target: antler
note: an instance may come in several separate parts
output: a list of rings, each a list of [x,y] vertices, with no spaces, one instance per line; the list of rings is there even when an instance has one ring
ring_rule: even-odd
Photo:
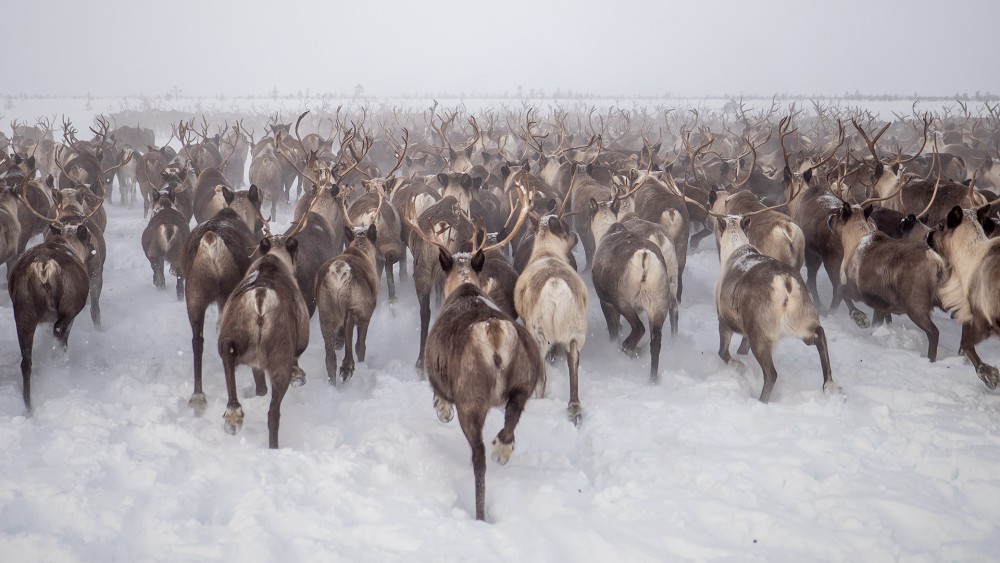
[[[386,180],[390,179],[395,172],[400,168],[405,158],[406,153],[408,148],[408,144],[409,134],[407,128],[403,127],[403,139],[404,143],[402,151],[399,152],[396,165],[386,174],[385,178]]]
[[[797,128],[790,131],[787,131],[791,121],[791,116],[786,116],[780,120],[778,129],[779,135],[779,142],[782,149],[785,167],[785,168],[791,170],[788,159],[788,152],[784,144],[784,138],[790,134],[796,132]]]
[[[523,225],[528,215],[531,208],[532,200],[531,194],[526,186],[518,179],[514,184],[518,191],[518,198],[521,203],[521,209],[516,222],[512,229],[507,233],[506,237],[502,240],[493,244],[477,249],[485,253],[505,246],[511,241]]]
[[[910,162],[919,156],[922,152],[927,142],[929,127],[933,120],[926,111],[923,118],[924,127],[923,128],[923,139],[920,148],[916,151],[912,157],[904,160],[902,158],[902,154],[898,155],[892,164],[905,164]]]
[[[845,129],[841,120],[838,119],[837,123],[838,125],[838,142],[828,156],[824,158],[818,163],[810,168],[810,170],[816,170],[827,163],[832,158],[843,144],[845,140]]]
[[[891,124],[892,123],[887,123],[873,138],[869,138],[861,126],[857,123],[856,119],[852,117],[851,122],[858,131],[865,141],[876,162],[880,161],[877,150],[876,144],[880,137],[887,131]]]

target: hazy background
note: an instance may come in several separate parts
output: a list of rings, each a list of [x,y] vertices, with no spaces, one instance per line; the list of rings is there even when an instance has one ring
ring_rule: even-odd
[[[204,96],[278,93],[351,93],[360,84],[369,95],[485,94],[569,91],[604,95],[841,94],[847,93],[946,96],[1000,91],[1000,43],[994,29],[1000,15],[1000,2],[985,0],[931,1],[879,0],[823,2],[790,0],[673,2],[632,0],[559,2],[523,1],[474,2],[450,0],[329,2],[295,0],[223,2],[201,0],[139,1],[16,2],[4,7],[6,46],[15,56],[0,89],[0,94],[92,95],[97,96],[173,94]]]

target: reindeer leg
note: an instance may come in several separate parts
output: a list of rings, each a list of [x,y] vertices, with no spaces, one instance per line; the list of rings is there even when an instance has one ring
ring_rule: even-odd
[[[100,265],[96,265],[93,272],[90,277],[90,310],[93,323],[96,329],[101,330],[101,321],[100,298],[103,285],[103,267]]]
[[[823,376],[823,389],[825,393],[837,393],[842,391],[841,387],[835,383],[832,377],[832,372],[829,357],[827,341],[825,337],[825,332],[822,326],[817,325],[813,333],[812,337],[803,340],[806,344],[816,346],[819,354]]]
[[[568,415],[571,421],[574,425],[578,426],[582,418],[582,410],[579,398],[579,364],[580,356],[579,345],[575,340],[570,342],[566,349],[566,355],[569,369],[570,389],[570,398],[568,406]]]
[[[185,294],[184,285],[184,279],[180,271],[176,271],[176,296],[178,301],[182,300]]]
[[[832,289],[831,303],[828,311],[832,313],[838,308],[842,297],[842,282],[840,278],[840,268],[843,257],[838,255],[830,255],[823,258],[824,269],[827,273],[831,283]],[[860,324],[852,310],[852,318],[854,318],[855,322]],[[867,316],[864,321],[867,323]]]
[[[263,396],[267,394],[267,386],[265,374],[265,370],[255,367],[252,368],[252,372],[255,384],[255,396]]]
[[[418,299],[420,311],[420,323],[421,327],[420,340],[420,345],[416,365],[416,369],[422,373],[424,370],[424,349],[426,344],[430,315],[430,292],[428,287],[428,291],[425,293],[418,291]]]
[[[34,319],[21,323],[17,323],[17,334],[22,358],[20,366],[21,367],[23,390],[23,399],[28,417],[32,414],[32,409],[30,393],[30,380],[33,366],[32,362],[33,344],[34,335],[37,325],[36,321]]]
[[[290,370],[284,370],[276,374],[272,372],[271,377],[272,388],[271,399],[268,414],[269,448],[276,449],[279,447],[278,438],[280,419],[280,407],[284,396],[289,386],[290,378]]]
[[[738,355],[745,355],[749,353],[750,349],[750,345],[749,340],[745,334],[742,338],[739,346],[737,352]]]
[[[690,239],[690,246],[692,250],[696,250],[700,242],[706,237],[714,233],[708,226],[703,226],[703,228],[698,232],[692,235]]]
[[[509,461],[514,449],[515,438],[514,434],[515,428],[525,407],[526,402],[530,394],[530,390],[516,389],[509,394],[505,410],[504,426],[492,442],[492,459],[500,465],[504,465]]]
[[[774,387],[777,377],[776,369],[773,362],[772,353],[773,344],[759,337],[751,338],[751,350],[762,369],[764,378],[764,382],[761,394],[759,400],[763,403],[768,403]]]
[[[729,350],[733,333],[733,331],[728,324],[724,322],[720,318],[719,325],[720,344],[718,354],[721,359],[729,365],[733,360]]]
[[[197,304],[189,304],[189,314],[192,331],[192,349],[193,353],[194,389],[188,405],[193,408],[197,416],[203,415],[207,407],[207,400],[202,389],[202,371],[204,340],[203,331],[205,310]]]
[[[928,360],[932,363],[936,361],[937,351],[939,339],[939,331],[931,319],[930,310],[926,310],[916,314],[908,314],[909,318],[927,335],[928,341],[928,350],[927,354]]]
[[[662,331],[664,320],[661,315],[657,318],[650,318],[650,354],[651,360],[650,379],[653,384],[658,384],[659,380],[659,361],[662,339]]]
[[[974,318],[972,322],[963,324],[962,331],[960,350],[972,363],[978,376],[990,390],[996,389],[1000,381],[1000,370],[982,361],[975,348],[976,344],[986,339],[990,333],[990,329],[984,321]]]
[[[476,520],[485,520],[485,477],[486,465],[485,448],[482,437],[482,432],[486,416],[485,410],[460,408],[458,414],[460,424],[472,451],[472,463],[474,472],[476,505]]]
[[[620,315],[616,308],[609,302],[602,299],[600,303],[601,308],[606,320],[610,339],[612,342],[616,342],[619,336],[620,328]]]
[[[807,274],[806,285],[810,296],[813,302],[822,315],[827,313],[822,307],[817,285],[817,276],[820,264],[822,263],[822,259],[820,255],[807,249],[805,253],[805,263]]]
[[[638,313],[634,310],[623,311],[622,314],[631,327],[631,331],[629,335],[622,344],[621,351],[631,358],[636,359],[639,355],[639,350],[638,346],[639,342],[645,333],[645,328]]]
[[[241,405],[238,399],[236,384],[235,373],[237,358],[237,353],[234,345],[230,342],[220,344],[221,351],[228,397],[227,407],[224,416],[224,427],[228,434],[234,435],[241,429],[243,422],[244,416]]]
[[[151,259],[151,265],[153,272],[153,281],[155,289],[165,289],[164,261],[161,259]]]
[[[393,272],[393,267],[395,263],[385,263],[385,269],[388,293],[389,294],[388,298],[390,305],[399,301],[396,294],[395,282]]]
[[[366,341],[368,329],[370,321],[368,320],[360,320],[357,325],[357,343],[356,341],[355,349],[358,361],[364,362],[366,355]]]
[[[345,345],[344,357],[340,369],[340,373],[341,381],[345,383],[349,381],[354,373],[355,366],[353,344],[355,326],[354,313],[348,312],[344,323]]]
[[[843,300],[847,307],[851,318],[859,328],[868,328],[871,324],[867,315],[857,307],[851,299],[845,296],[844,295]],[[831,305],[831,310],[835,309],[836,305]]]
[[[325,360],[327,373],[330,384],[336,385],[337,381],[336,375],[337,371],[336,341],[339,333],[342,328],[342,323],[336,322],[326,317],[322,308],[320,310],[320,326],[323,337],[325,349]]]

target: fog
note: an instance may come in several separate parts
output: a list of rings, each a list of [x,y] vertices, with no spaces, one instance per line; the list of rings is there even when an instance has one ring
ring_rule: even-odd
[[[5,34],[18,68],[0,93],[106,96],[176,94],[201,96],[285,93],[353,92],[359,84],[367,94],[382,96],[447,93],[457,95],[545,92],[581,92],[609,96],[769,95],[773,94],[834,95],[857,92],[951,96],[957,93],[1000,92],[1000,76],[994,71],[999,44],[991,27],[1000,15],[1000,4],[984,0],[942,3],[929,0],[872,2],[856,0],[834,3],[781,1],[674,3],[651,0],[593,1],[554,4],[524,1],[472,3],[453,0],[344,2],[262,1],[231,3],[180,0],[153,4],[115,1],[19,2],[5,8]]]

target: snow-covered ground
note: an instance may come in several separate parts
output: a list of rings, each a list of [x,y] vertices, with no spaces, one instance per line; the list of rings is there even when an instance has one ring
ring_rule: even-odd
[[[660,386],[648,384],[648,355],[630,361],[609,341],[599,307],[593,302],[581,371],[582,424],[575,428],[565,417],[568,386],[565,365],[549,366],[549,396],[530,400],[517,429],[516,453],[505,467],[487,461],[487,523],[476,522],[470,451],[457,423],[438,423],[429,385],[413,371],[420,326],[411,278],[400,283],[400,303],[391,309],[381,302],[369,332],[368,357],[348,385],[335,389],[326,382],[319,323],[313,318],[311,344],[300,361],[310,377],[306,386],[289,390],[282,407],[281,450],[267,450],[267,397],[242,398],[246,424],[234,438],[223,430],[225,388],[215,341],[215,309],[206,324],[205,389],[209,403],[205,417],[196,417],[186,404],[192,390],[190,327],[173,290],[157,292],[138,240],[145,223],[139,209],[109,208],[102,331],[95,331],[86,310],[74,325],[68,356],[53,352],[50,330],[36,334],[32,419],[24,416],[16,338],[8,296],[0,293],[0,367],[0,561],[515,561],[663,561],[667,560],[836,561],[980,561],[1000,558],[1000,394],[989,392],[958,352],[959,326],[940,312],[941,348],[937,364],[927,363],[925,335],[906,319],[897,317],[891,327],[859,330],[843,309],[824,319],[835,379],[845,388],[843,396],[825,396],[816,349],[791,339],[775,351],[779,377],[770,405],[757,402],[763,379],[752,357],[742,372],[719,361],[717,324],[712,297],[719,266],[714,244],[707,240],[688,258],[678,337],[664,337]],[[1000,363],[1000,340],[979,347],[986,362]],[[502,426],[502,412],[492,412],[486,423],[487,444]],[[241,394],[253,395],[249,369],[239,368]]]

